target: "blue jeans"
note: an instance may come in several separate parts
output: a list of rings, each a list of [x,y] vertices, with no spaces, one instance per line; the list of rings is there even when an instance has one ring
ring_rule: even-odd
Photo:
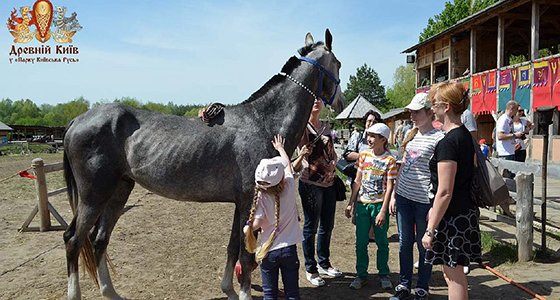
[[[282,280],[284,287],[285,299],[300,299],[299,292],[298,273],[299,275],[299,262],[296,245],[290,246],[271,251],[267,255],[261,262],[261,269],[262,285],[264,297],[263,299],[278,299],[278,284],[279,272],[281,270]]]
[[[404,285],[411,290],[411,285],[413,270],[413,247],[415,240],[419,251],[419,258],[418,281],[416,287],[421,288],[427,291],[431,275],[432,265],[424,263],[426,250],[422,245],[422,239],[427,227],[427,222],[426,218],[431,205],[417,202],[408,199],[400,195],[396,194],[397,220],[398,224],[399,240],[400,284]]]
[[[332,231],[334,227],[334,219],[336,207],[336,202],[334,186],[328,187],[321,187],[299,181],[298,189],[302,202],[304,217],[303,235],[304,239],[302,243],[305,262],[306,271],[310,273],[317,273],[317,262],[315,258],[315,235],[317,235],[317,251],[318,263],[323,268],[327,268],[331,267],[330,259],[330,244]]]

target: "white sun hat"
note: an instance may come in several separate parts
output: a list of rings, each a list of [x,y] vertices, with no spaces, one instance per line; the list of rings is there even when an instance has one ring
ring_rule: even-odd
[[[266,188],[271,187],[277,185],[284,177],[284,168],[290,163],[279,156],[268,159],[262,159],[257,167],[255,171],[255,182],[257,186],[261,188]]]

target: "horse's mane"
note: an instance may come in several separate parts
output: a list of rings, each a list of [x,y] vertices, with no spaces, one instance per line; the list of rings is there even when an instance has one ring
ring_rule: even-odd
[[[246,100],[239,104],[245,104],[253,101],[263,96],[267,92],[274,86],[278,84],[285,79],[285,77],[277,74],[267,81],[260,89],[255,92]],[[289,58],[289,59],[282,68],[281,72],[289,74],[297,67],[302,63],[297,57],[293,56]]]
[[[258,90],[254,93],[246,100],[239,104],[244,104],[249,103],[263,96],[269,89],[278,84],[286,78],[280,75],[275,75],[270,79]],[[288,74],[291,74],[292,71],[302,63],[297,57],[293,56],[289,58],[289,59],[282,68],[281,72]],[[300,48],[298,52],[301,56],[305,56],[315,49],[318,45],[319,46],[325,45],[321,40],[311,45]]]

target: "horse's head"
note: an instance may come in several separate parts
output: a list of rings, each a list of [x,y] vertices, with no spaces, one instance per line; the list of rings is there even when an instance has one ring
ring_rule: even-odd
[[[340,61],[336,57],[332,50],[332,36],[328,28],[325,34],[325,43],[321,42],[315,42],[311,33],[307,33],[305,40],[305,46],[298,50],[302,60],[312,64],[319,69],[320,79],[317,97],[320,97],[323,101],[325,105],[329,105],[334,108],[336,112],[342,111],[343,105],[342,98],[342,94],[340,86],[339,72],[341,65]]]

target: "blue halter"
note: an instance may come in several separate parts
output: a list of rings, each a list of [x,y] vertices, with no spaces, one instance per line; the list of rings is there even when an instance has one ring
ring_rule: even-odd
[[[332,105],[333,102],[338,90],[338,87],[340,83],[340,79],[336,78],[333,73],[323,67],[317,60],[303,56],[298,59],[309,63],[318,68],[320,73],[319,78],[319,85],[316,94],[325,104]],[[336,84],[334,93],[328,101],[322,94],[323,90],[323,78],[325,74],[326,76]]]

